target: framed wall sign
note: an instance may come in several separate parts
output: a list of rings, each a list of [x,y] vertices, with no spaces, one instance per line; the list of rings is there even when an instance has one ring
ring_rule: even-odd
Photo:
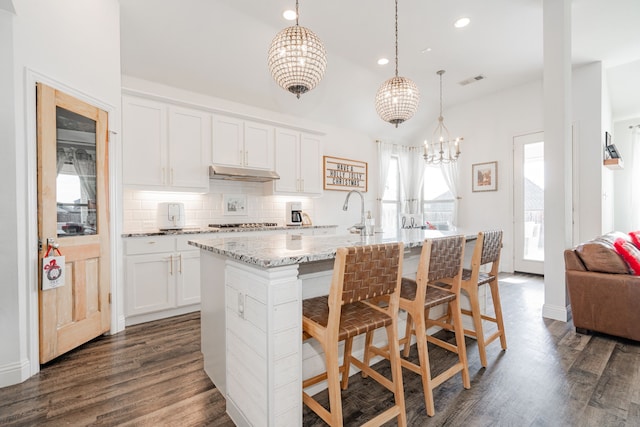
[[[472,165],[472,192],[493,191],[497,191],[497,161],[493,161],[495,162],[480,163]]]
[[[225,216],[238,216],[247,215],[247,195],[231,195],[223,194],[223,211]]]
[[[324,175],[323,180],[324,186],[324,190],[334,190],[343,191],[358,190],[366,193],[368,186],[368,164],[365,162],[335,157],[323,156],[323,166]]]

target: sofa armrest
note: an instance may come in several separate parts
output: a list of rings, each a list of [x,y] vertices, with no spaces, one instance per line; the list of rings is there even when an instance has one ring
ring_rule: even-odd
[[[584,264],[581,260],[577,253],[572,249],[567,249],[564,251],[565,267],[566,270],[571,270],[586,271],[586,268]]]

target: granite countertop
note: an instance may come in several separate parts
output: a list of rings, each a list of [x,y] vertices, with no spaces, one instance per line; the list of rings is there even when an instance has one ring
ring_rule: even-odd
[[[194,239],[189,241],[190,245],[249,264],[265,268],[328,260],[335,258],[337,248],[341,247],[379,243],[389,243],[402,241],[406,248],[421,247],[425,238],[431,238],[461,234],[465,235],[467,242],[477,237],[476,233],[469,234],[458,231],[446,231],[409,229],[388,233],[377,233],[373,236],[361,236],[356,234],[311,236],[278,234],[259,236],[236,236],[223,238],[205,239]]]
[[[283,225],[281,226],[271,226],[244,228],[237,227],[227,228],[208,227],[202,228],[188,228],[188,227],[178,230],[158,230],[122,233],[121,237],[127,238],[130,237],[146,237],[153,236],[202,234],[209,233],[239,233],[257,231],[297,230],[331,228],[336,228],[338,225],[317,225],[287,226]]]

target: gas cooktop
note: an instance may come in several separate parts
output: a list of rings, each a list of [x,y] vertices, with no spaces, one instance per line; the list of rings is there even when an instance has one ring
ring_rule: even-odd
[[[276,227],[279,225],[276,223],[265,222],[263,223],[239,223],[217,224],[209,224],[209,227],[214,228],[228,229],[229,228],[259,228],[272,227]]]

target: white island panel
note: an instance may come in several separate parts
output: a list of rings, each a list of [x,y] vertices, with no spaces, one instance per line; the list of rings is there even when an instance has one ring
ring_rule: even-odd
[[[302,379],[324,372],[324,355],[321,347],[312,339],[302,344],[302,299],[328,294],[337,247],[401,241],[405,244],[403,276],[415,277],[422,244],[425,238],[445,236],[460,233],[414,230],[405,230],[390,236],[380,235],[365,237],[355,235],[313,236],[270,235],[259,238],[251,237],[227,239],[195,240],[189,243],[202,249],[202,346],[206,372],[227,399],[227,412],[237,426],[302,426]],[[357,338],[354,342],[354,356],[361,357],[363,342]],[[401,312],[398,324],[400,333],[404,334],[406,315]],[[374,341],[382,345],[387,338],[382,334],[375,334]],[[312,394],[327,386],[321,383],[308,391]],[[476,234],[467,236],[467,241],[472,241]]]

